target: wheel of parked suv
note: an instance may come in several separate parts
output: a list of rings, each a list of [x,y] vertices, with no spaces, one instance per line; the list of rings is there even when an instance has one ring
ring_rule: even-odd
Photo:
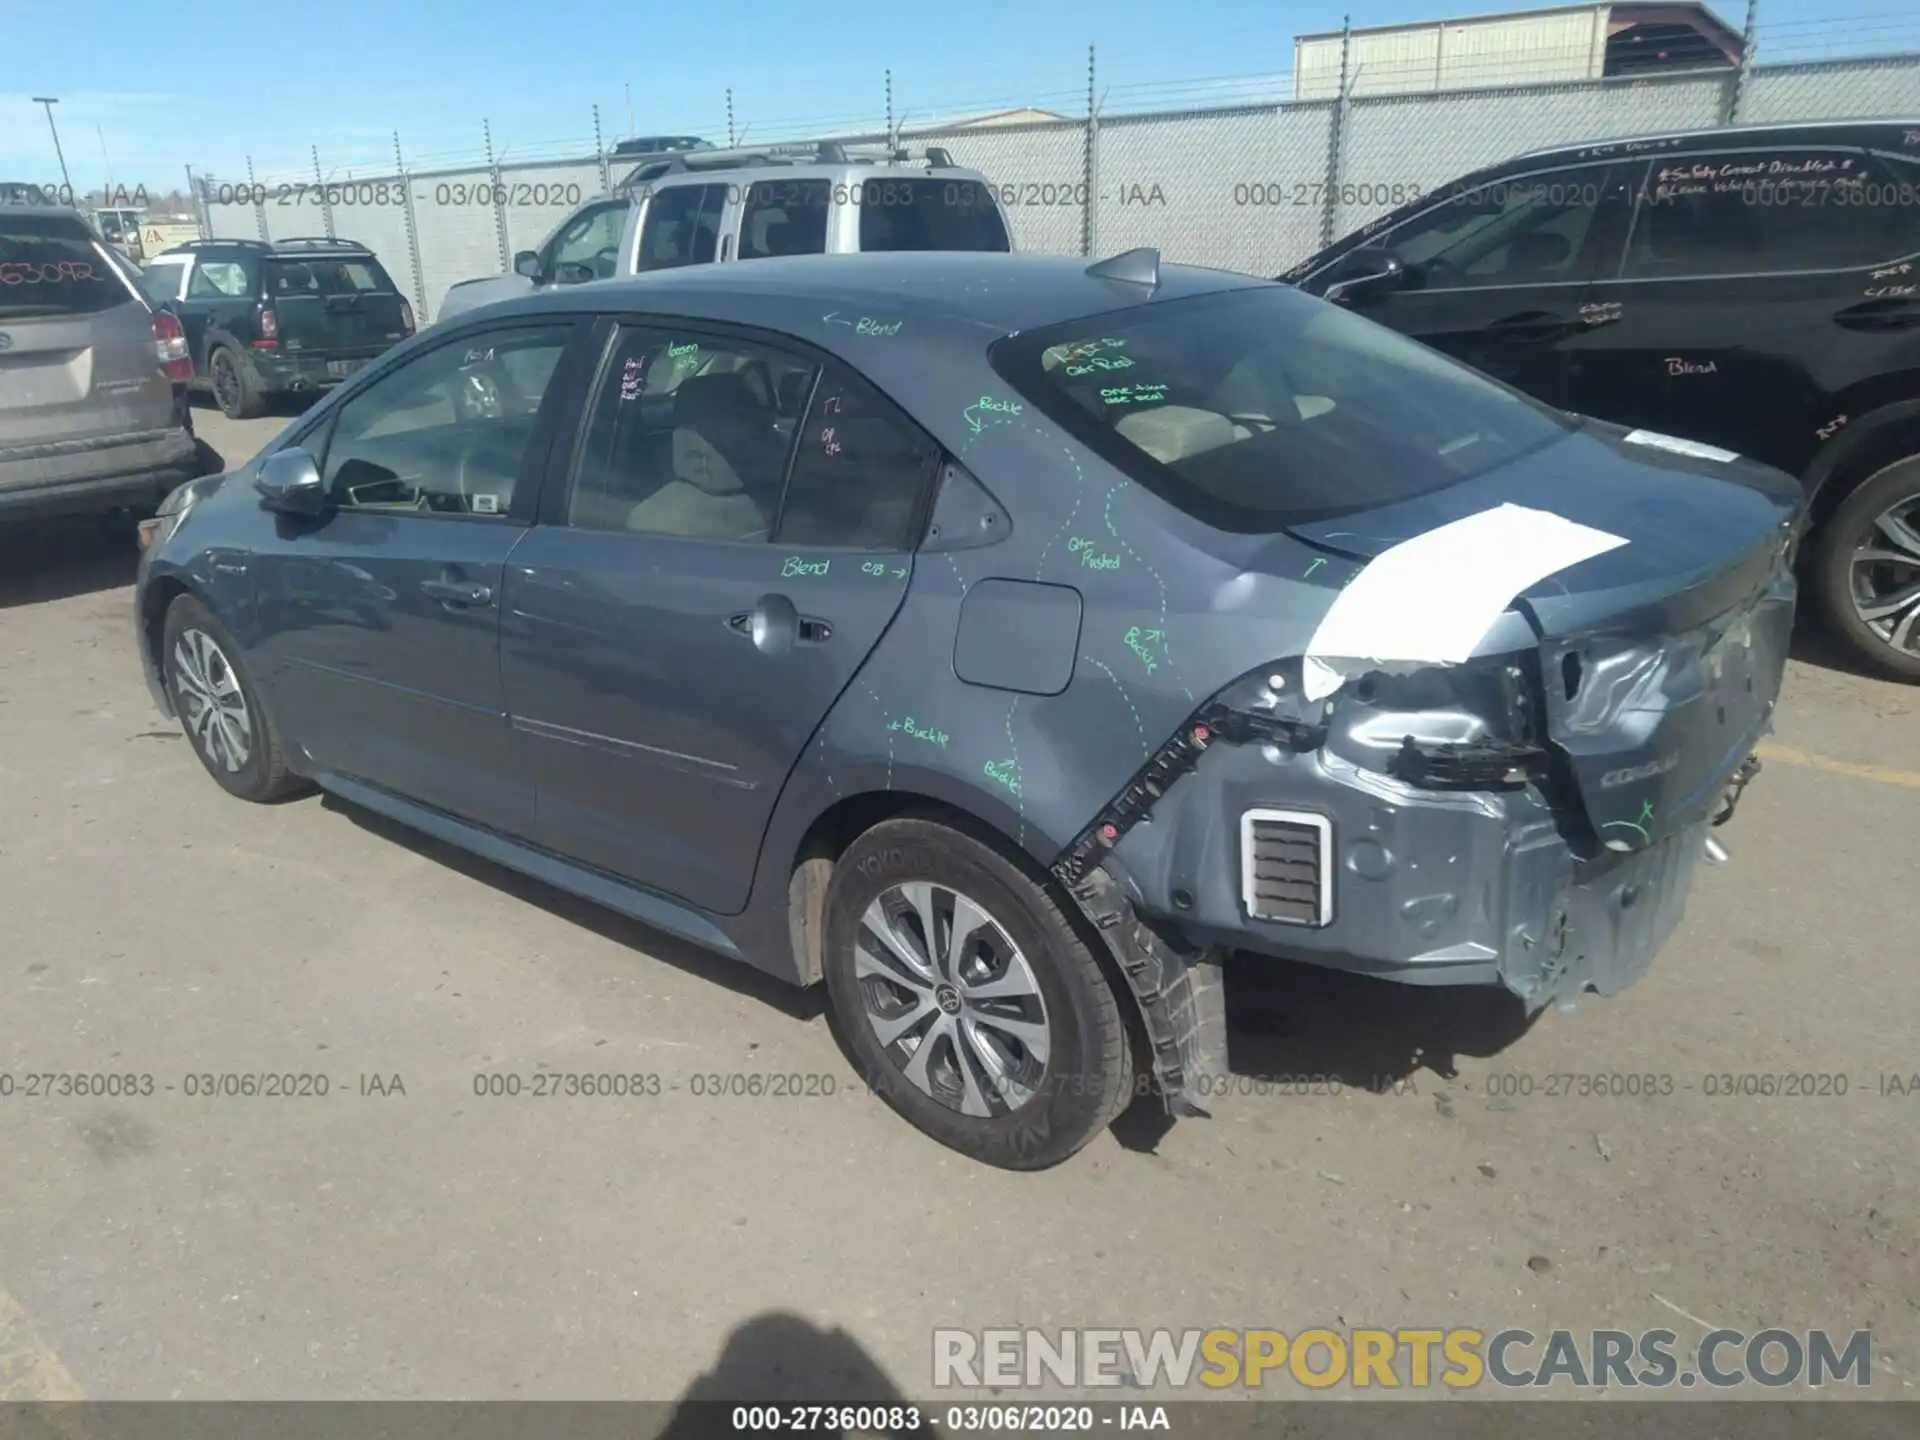
[[[1920,683],[1920,455],[1901,460],[1876,473],[1850,495],[1816,535],[1814,577],[1823,608],[1855,654],[1888,675]]]
[[[175,598],[165,617],[162,656],[163,674],[178,716],[196,755],[215,780],[235,797],[264,804],[300,789],[302,782],[287,769],[275,727],[245,671],[234,642],[208,609],[191,595]]]
[[[824,968],[837,1030],[860,1071],[888,1105],[931,1137],[975,1159],[1012,1170],[1042,1169],[1070,1157],[1104,1129],[1131,1098],[1132,1058],[1120,1006],[1097,960],[1045,888],[985,844],[935,820],[907,818],[883,822],[856,840],[837,863],[827,896]]]
[[[231,419],[257,418],[264,410],[264,399],[253,385],[244,366],[228,347],[222,346],[213,350],[209,362],[213,394],[223,413]]]

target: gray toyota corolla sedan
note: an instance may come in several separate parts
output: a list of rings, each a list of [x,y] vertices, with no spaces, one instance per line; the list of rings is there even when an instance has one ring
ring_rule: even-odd
[[[261,802],[309,784],[798,984],[826,983],[839,1036],[866,1081],[928,1135],[991,1164],[1032,1169],[1070,1156],[1140,1092],[1196,1114],[1225,1066],[1220,960],[1305,961],[1415,984],[1506,986],[1529,1010],[1627,986],[1676,927],[1696,865],[1750,777],[1781,684],[1803,503],[1792,479],[1721,450],[1558,413],[1367,320],[1277,283],[1180,266],[1141,250],[1096,264],[1041,256],[907,254],[774,260],[570,287],[483,309],[403,343],[291,426],[250,464],[178,489],[144,534],[136,629],[152,692],[227,792]]]

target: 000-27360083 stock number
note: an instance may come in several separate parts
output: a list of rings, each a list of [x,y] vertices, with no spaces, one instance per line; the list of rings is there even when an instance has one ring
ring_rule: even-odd
[[[394,180],[332,183],[225,184],[209,187],[209,198],[218,205],[295,206],[305,204],[361,209],[408,205],[408,186]],[[438,182],[429,193],[432,203],[442,206],[578,206],[586,194],[579,183],[509,182],[494,183]],[[422,204],[429,200],[428,192],[416,192],[411,199]]]

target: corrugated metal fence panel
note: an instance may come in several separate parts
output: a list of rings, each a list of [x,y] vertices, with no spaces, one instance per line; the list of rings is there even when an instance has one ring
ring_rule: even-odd
[[[1321,213],[1316,201],[1324,186],[1331,104],[1320,104],[1118,119],[1100,123],[1096,248],[1102,255],[1152,245],[1168,260],[1273,276],[1317,248]]]
[[[1803,120],[1869,118],[1920,118],[1920,54],[1848,61],[1844,66],[1812,64],[1753,67],[1741,105],[1739,118],[1742,123],[1766,123]]]
[[[420,321],[424,325],[437,315],[447,289],[460,281],[503,274],[495,213],[492,203],[492,175],[485,167],[459,171],[445,171],[413,176],[414,205],[422,260],[423,286],[429,314]]]
[[[521,167],[502,167],[500,179],[506,211],[509,257],[517,251],[536,249],[574,208],[602,192],[600,167],[596,159]]]
[[[1344,129],[1340,197],[1334,233],[1340,237],[1394,207],[1395,187],[1433,188],[1470,171],[1528,151],[1598,139],[1708,127],[1719,123],[1730,77],[1716,74],[1647,80],[1583,82],[1579,84],[1359,100],[1351,104]]]
[[[916,131],[904,142],[916,150],[930,145],[947,148],[957,166],[977,168],[997,187],[1012,229],[1015,246],[1021,250],[1048,253],[1081,254],[1082,211],[1078,201],[1085,176],[1085,125],[1080,122],[1050,122],[1038,125],[997,127],[939,132]]]

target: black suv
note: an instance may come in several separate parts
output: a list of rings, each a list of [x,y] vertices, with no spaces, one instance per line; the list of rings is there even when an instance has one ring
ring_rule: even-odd
[[[368,361],[415,332],[413,309],[369,248],[351,240],[319,237],[268,242],[224,239],[190,242],[163,251],[146,266],[142,284],[150,303],[179,316],[193,364],[193,387],[210,391],[224,413],[235,420],[261,415],[272,395],[320,391],[339,383]]]
[[[1281,277],[1418,338],[1558,407],[1650,431],[1642,438],[1715,458],[1733,450],[1795,473],[1813,495],[1816,530],[1806,545],[1807,591],[1855,655],[1888,674],[1920,682],[1920,120],[1734,128],[1594,144],[1531,154],[1475,173],[1384,216]]]

